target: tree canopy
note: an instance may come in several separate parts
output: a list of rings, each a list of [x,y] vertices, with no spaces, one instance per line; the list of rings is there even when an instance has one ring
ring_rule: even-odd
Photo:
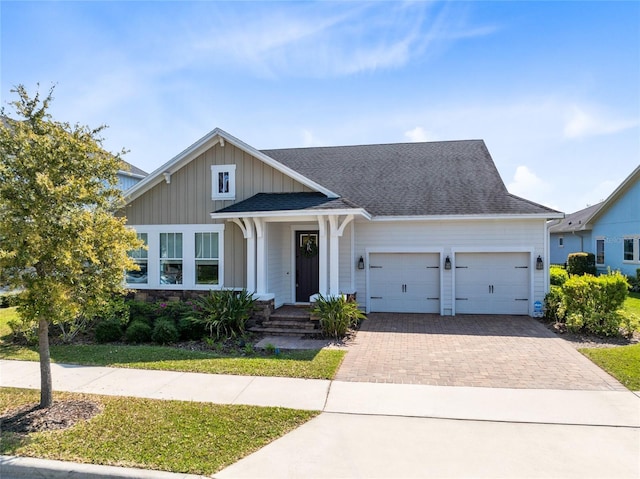
[[[125,219],[115,217],[113,213],[123,204],[122,195],[116,187],[118,170],[122,167],[121,153],[113,155],[102,148],[101,127],[95,128],[54,121],[48,111],[52,98],[53,88],[43,100],[38,92],[32,99],[22,85],[11,91],[17,94],[17,99],[9,104],[14,109],[13,116],[7,116],[3,107],[0,125],[0,273],[4,283],[23,290],[19,303],[19,310],[23,320],[38,324],[41,364],[48,363],[48,325],[73,321],[82,312],[99,306],[123,288],[123,271],[136,268],[126,252],[141,246],[134,232],[125,226]],[[48,385],[43,382],[41,406],[51,405],[51,384],[49,371]]]

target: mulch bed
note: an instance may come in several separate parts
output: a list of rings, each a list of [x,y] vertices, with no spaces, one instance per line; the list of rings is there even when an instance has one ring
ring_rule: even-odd
[[[550,330],[569,343],[576,348],[607,348],[631,345],[636,344],[640,342],[640,332],[636,331],[632,337],[619,336],[607,337],[603,337],[594,335],[579,333],[575,333],[568,331],[564,323],[547,322],[543,320],[543,324]]]
[[[41,408],[37,405],[28,405],[8,411],[0,419],[0,429],[4,432],[9,432],[21,434],[64,429],[71,427],[81,421],[90,419],[102,411],[102,406],[96,402],[85,400],[67,400],[63,401],[55,401],[50,408]]]

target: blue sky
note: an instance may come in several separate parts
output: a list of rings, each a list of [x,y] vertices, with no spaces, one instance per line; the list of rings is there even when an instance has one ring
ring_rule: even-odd
[[[604,199],[640,162],[640,2],[239,2],[66,2],[16,2],[0,1],[1,53],[1,104],[11,101],[10,88],[21,83],[34,93],[38,81],[43,92],[56,83],[52,113],[56,119],[96,126],[106,123],[105,145],[110,151],[131,150],[124,159],[151,172],[217,126],[258,149],[291,147],[469,139],[484,139],[508,189],[513,193],[569,213]]]

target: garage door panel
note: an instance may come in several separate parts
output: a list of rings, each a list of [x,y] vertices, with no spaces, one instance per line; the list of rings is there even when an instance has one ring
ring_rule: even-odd
[[[456,258],[455,282],[456,314],[529,314],[529,309],[530,282],[529,253],[457,253]]]
[[[370,255],[369,290],[370,308],[371,312],[423,312],[438,313],[440,308],[440,285],[439,254],[427,253],[376,253]]]

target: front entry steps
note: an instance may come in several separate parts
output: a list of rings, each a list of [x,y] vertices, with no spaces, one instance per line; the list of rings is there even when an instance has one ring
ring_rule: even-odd
[[[274,336],[288,336],[307,337],[320,334],[319,321],[311,318],[310,306],[284,305],[273,312],[268,319],[264,319],[259,323],[248,329],[249,331]]]

